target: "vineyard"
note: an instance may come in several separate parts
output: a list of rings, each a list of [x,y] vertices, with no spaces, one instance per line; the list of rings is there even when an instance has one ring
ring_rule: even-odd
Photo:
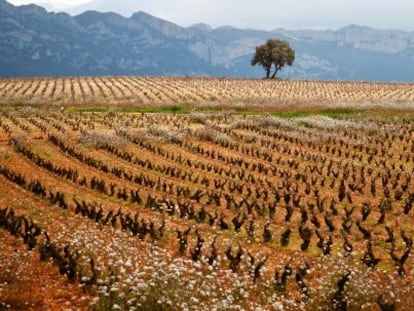
[[[223,108],[231,106],[235,110],[241,111],[245,110],[270,111],[291,108],[295,109],[299,107],[308,109],[312,108],[337,106],[364,108],[383,107],[398,109],[413,109],[412,104],[414,100],[414,88],[412,84],[354,82],[303,81],[299,80],[287,81],[283,80],[274,81],[239,79],[211,78],[147,77],[86,77],[84,78],[49,78],[17,79],[0,79],[0,102],[4,104],[53,105],[80,107],[92,106],[97,107],[137,107],[150,109],[177,105],[183,108]]]
[[[2,110],[0,118],[0,309],[63,310],[405,310],[414,309],[414,267],[411,252],[413,246],[414,162],[414,119],[408,113],[398,117],[359,115],[332,116],[312,114],[295,117],[284,117],[268,114],[245,115],[232,112],[153,113],[85,112],[25,108]],[[166,79],[168,85],[159,96],[208,97],[210,93],[225,97],[213,84],[226,82],[213,80],[198,93],[188,79],[187,93],[173,91],[174,79]],[[60,84],[58,79],[16,83],[20,96],[39,93],[53,99],[57,97],[53,84]],[[380,91],[396,98],[413,99],[413,91],[400,86],[398,91]],[[109,97],[129,88],[114,88],[115,79],[98,90]],[[73,85],[75,96],[83,96],[79,85],[90,85],[92,78]],[[10,82],[3,81],[2,94],[12,94]],[[155,88],[147,93],[149,102],[156,93]],[[357,96],[344,91],[333,96]],[[264,85],[257,93],[266,92]],[[308,82],[315,87],[319,82]]]

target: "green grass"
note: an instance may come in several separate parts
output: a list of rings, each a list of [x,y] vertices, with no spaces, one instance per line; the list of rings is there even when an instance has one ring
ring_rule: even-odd
[[[188,110],[184,106],[174,105],[173,106],[157,107],[151,108],[129,107],[121,107],[117,108],[109,107],[66,107],[65,110],[67,112],[94,112],[103,113],[107,112],[128,113],[188,113]]]
[[[214,112],[223,111],[221,112],[231,111],[236,114],[241,115],[261,115],[268,114],[276,117],[285,118],[297,118],[315,115],[321,115],[337,119],[342,119],[348,117],[355,116],[364,111],[351,108],[333,108],[317,110],[292,110],[270,111],[258,111],[241,108],[230,109],[231,107],[216,106],[210,107],[196,107],[176,105],[170,106],[149,108],[141,107],[121,107],[117,108],[105,107],[67,107],[64,111],[71,112],[106,112],[129,113],[173,113],[186,114],[192,111],[207,112]]]
[[[259,107],[231,107],[231,105],[196,106],[189,104],[148,107],[142,106],[135,107],[131,106],[85,106],[77,105],[57,106],[14,104],[10,103],[0,105],[0,113],[19,111],[23,112],[28,109],[32,109],[37,112],[59,112],[70,113],[74,112],[83,113],[158,113],[187,114],[192,112],[213,113],[221,112],[247,116],[256,115],[270,115],[275,117],[291,119],[294,118],[303,118],[311,116],[325,116],[334,119],[361,119],[365,118],[386,119],[396,119],[405,122],[411,122],[414,118],[414,113],[409,111],[395,111],[380,109],[370,109],[339,107],[298,107],[298,109],[277,107],[271,108],[266,110]],[[65,107],[63,111],[61,107]]]
[[[297,118],[309,116],[311,113],[303,111],[296,110],[294,111],[282,111],[274,112],[270,113],[270,115],[281,118]]]
[[[311,116],[319,116],[317,115],[329,117],[333,119],[341,119],[353,117],[359,115],[366,111],[352,108],[328,108],[330,109],[312,110],[292,110],[272,112],[270,114],[273,116],[283,118],[299,118]]]
[[[91,107],[79,108],[69,107],[64,109],[66,110],[64,111],[69,112],[108,112],[112,110],[113,109],[107,108]]]
[[[365,110],[361,110],[353,108],[331,108],[327,109],[319,110],[318,114],[321,115],[332,118],[333,119],[342,119],[346,117],[348,118],[351,117],[359,115],[365,112]]]
[[[141,112],[145,112],[160,113],[158,112],[167,113],[188,113],[188,109],[182,106],[174,105],[173,106],[169,106],[158,108],[145,109]]]

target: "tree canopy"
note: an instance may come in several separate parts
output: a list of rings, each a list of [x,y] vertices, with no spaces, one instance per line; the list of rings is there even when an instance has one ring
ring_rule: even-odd
[[[254,66],[258,64],[262,66],[265,70],[266,74],[266,78],[275,78],[278,71],[282,69],[286,64],[290,66],[292,65],[295,59],[295,52],[290,46],[288,42],[283,40],[270,39],[265,43],[256,47],[255,53],[251,61],[251,65]],[[274,66],[274,73],[270,76],[273,64]]]

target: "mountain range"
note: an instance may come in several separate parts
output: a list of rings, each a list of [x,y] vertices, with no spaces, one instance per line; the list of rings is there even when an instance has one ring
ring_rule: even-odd
[[[34,4],[15,6],[4,0],[0,0],[0,76],[7,77],[34,76],[122,75],[224,76],[233,77],[263,77],[263,70],[258,67],[250,67],[250,61],[255,47],[270,38],[286,39],[296,51],[296,60],[292,67],[283,68],[282,76],[291,78],[345,80],[394,81],[414,82],[414,32],[395,30],[380,30],[362,26],[352,25],[336,30],[295,30],[275,29],[271,31],[263,31],[251,29],[239,29],[228,26],[213,28],[204,24],[197,24],[190,27],[183,27],[150,15],[144,12],[138,12],[127,18],[115,13],[102,13],[90,10],[75,16],[64,13],[54,13]]]

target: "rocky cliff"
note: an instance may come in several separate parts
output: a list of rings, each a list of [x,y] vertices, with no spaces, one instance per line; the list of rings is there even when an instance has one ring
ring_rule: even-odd
[[[270,32],[229,27],[212,28],[208,25],[200,24],[185,28],[142,12],[136,13],[129,18],[113,13],[103,13],[88,11],[76,16],[71,16],[65,13],[52,13],[37,5],[14,6],[3,0],[0,0],[0,76],[102,75],[181,75],[258,77],[263,74],[261,68],[251,68],[250,61],[254,47],[269,38],[278,38],[288,40],[298,54],[293,67],[287,68],[282,72],[283,76],[298,78],[369,80],[394,81],[414,81],[414,33],[392,30],[379,30],[352,25],[338,30],[328,30],[324,31],[304,30],[292,31],[281,29],[276,29]]]

